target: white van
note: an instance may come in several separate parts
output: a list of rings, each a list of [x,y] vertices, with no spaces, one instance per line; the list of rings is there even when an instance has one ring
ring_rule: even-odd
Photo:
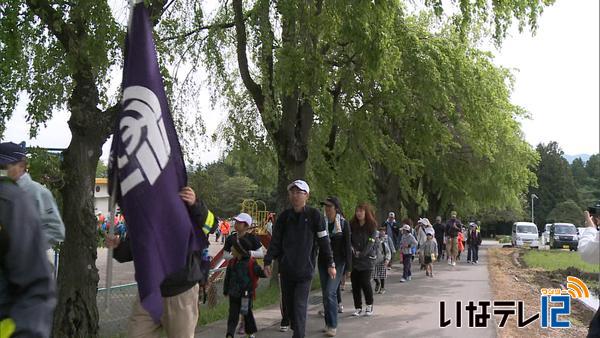
[[[539,248],[539,243],[538,230],[537,226],[533,223],[529,222],[515,222],[512,226],[512,245],[518,247],[532,247]]]

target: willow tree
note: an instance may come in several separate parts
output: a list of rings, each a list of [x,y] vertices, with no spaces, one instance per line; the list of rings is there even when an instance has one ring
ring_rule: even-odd
[[[66,238],[60,252],[60,265],[58,279],[59,292],[54,321],[54,337],[93,337],[98,335],[98,314],[96,299],[99,276],[95,266],[96,254],[96,224],[94,214],[93,188],[97,164],[101,153],[101,148],[111,133],[119,107],[116,96],[108,91],[111,67],[119,65],[122,53],[121,49],[124,39],[124,27],[118,24],[107,1],[89,0],[84,1],[19,0],[0,2],[0,46],[1,52],[0,79],[3,84],[0,88],[0,132],[4,131],[5,122],[10,118],[21,93],[25,93],[29,99],[27,103],[27,119],[31,127],[31,135],[35,136],[38,127],[53,117],[53,111],[66,108],[70,115],[68,123],[72,136],[68,147],[63,153],[62,169],[64,182],[61,191],[63,206],[62,214],[66,229]],[[162,12],[163,0],[152,1],[151,9],[156,22]]]

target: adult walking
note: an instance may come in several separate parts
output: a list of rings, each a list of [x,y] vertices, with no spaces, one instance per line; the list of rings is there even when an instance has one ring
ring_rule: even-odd
[[[325,323],[325,334],[330,337],[335,336],[337,332],[338,320],[338,290],[343,273],[351,270],[352,254],[351,247],[350,228],[348,223],[343,216],[339,200],[336,196],[331,196],[321,203],[325,208],[325,218],[327,226],[327,231],[329,235],[334,262],[338,273],[334,279],[329,278],[328,269],[328,259],[320,251],[318,259],[318,264],[323,300]]]
[[[44,238],[44,249],[49,249],[53,246],[63,241],[65,237],[65,228],[56,203],[52,193],[45,187],[39,183],[33,180],[27,171],[27,152],[25,148],[12,142],[0,143],[0,166],[6,171],[6,175],[13,180],[32,201],[41,221],[41,227]]]
[[[388,243],[388,247],[390,248],[391,258],[389,262],[389,266],[391,269],[393,258],[398,248],[400,237],[400,233],[398,223],[395,218],[395,212],[389,212],[387,219],[382,226],[386,228],[387,239]]]
[[[451,214],[451,218],[447,221],[446,225],[446,229],[448,237],[447,248],[448,257],[450,258],[448,264],[454,266],[456,265],[456,261],[458,254],[458,233],[461,232],[462,224],[457,217],[457,212],[452,210]]]
[[[371,206],[363,202],[357,206],[353,217],[350,222],[351,228],[351,239],[353,256],[351,276],[352,290],[355,309],[353,316],[370,316],[373,314],[373,292],[371,282],[372,272],[376,258],[374,249],[375,241],[377,234],[377,224]],[[362,293],[364,292],[366,307],[363,313],[362,304]]]
[[[433,226],[435,237],[435,239],[437,243],[437,256],[440,262],[443,257],[443,255],[445,247],[444,239],[445,231],[445,226],[446,225],[442,224],[442,220],[441,216],[437,216],[435,220],[435,224]]]
[[[316,250],[315,243],[317,243],[326,266],[329,278],[336,279],[336,268],[331,251],[330,242],[323,215],[316,209],[306,205],[310,191],[308,184],[301,180],[297,180],[288,185],[288,197],[292,207],[283,211],[279,216],[273,229],[273,235],[266,255],[264,259],[265,271],[268,277],[272,274],[271,265],[273,260],[277,259],[279,263],[282,298],[284,307],[290,318],[294,338],[303,338],[305,334],[308,298],[316,262]]]
[[[478,255],[479,247],[482,241],[480,233],[476,223],[472,222],[470,224],[470,229],[468,233],[466,242],[468,247],[467,263],[478,264]]]

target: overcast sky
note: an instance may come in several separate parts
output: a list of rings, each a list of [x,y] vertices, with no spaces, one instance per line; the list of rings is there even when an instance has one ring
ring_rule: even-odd
[[[495,51],[497,64],[513,69],[516,81],[515,89],[512,96],[513,102],[525,108],[531,115],[531,120],[522,121],[522,127],[527,141],[534,146],[541,142],[557,141],[566,154],[593,154],[599,152],[599,24],[599,0],[558,0],[555,5],[546,9],[539,20],[539,29],[534,37],[529,31],[521,34],[514,33],[504,41],[500,51]],[[68,113],[58,111],[46,127],[40,130],[37,138],[32,140],[27,137],[29,128],[25,121],[25,98],[19,104],[12,119],[8,123],[4,141],[19,142],[25,140],[30,145],[54,148],[67,148],[71,138],[67,123]],[[208,102],[208,89],[202,96],[207,98],[200,107],[209,135],[214,131],[223,118],[223,114],[220,110],[212,111]],[[201,151],[203,164],[216,160],[219,155],[218,147],[203,143]],[[106,143],[102,158],[106,160],[109,147]]]

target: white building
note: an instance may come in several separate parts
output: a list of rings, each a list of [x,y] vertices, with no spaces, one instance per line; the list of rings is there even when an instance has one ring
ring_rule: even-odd
[[[104,215],[107,215],[109,210],[108,209],[109,202],[108,183],[107,178],[95,178],[94,196],[95,212],[100,212]]]

